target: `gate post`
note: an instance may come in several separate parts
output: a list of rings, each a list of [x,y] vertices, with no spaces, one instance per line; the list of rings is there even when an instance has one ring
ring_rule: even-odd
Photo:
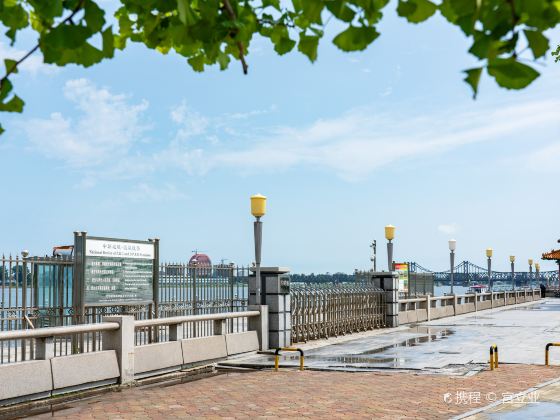
[[[385,299],[386,327],[395,327],[399,326],[399,307],[398,302],[399,284],[398,273],[390,272],[373,272],[371,278],[375,287],[382,288],[385,292]]]
[[[268,306],[268,346],[271,348],[277,348],[286,347],[291,345],[291,311],[290,288],[289,269],[284,267],[261,267],[260,270],[261,279],[266,293],[262,304],[261,308],[266,309]],[[249,306],[256,305],[260,305],[258,292],[259,286],[256,282],[255,267],[251,268],[252,273],[249,279]],[[261,345],[266,342],[263,338]],[[263,314],[261,319],[265,319]]]

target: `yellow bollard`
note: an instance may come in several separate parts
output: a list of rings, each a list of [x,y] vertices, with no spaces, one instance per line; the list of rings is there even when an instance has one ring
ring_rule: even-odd
[[[497,345],[491,345],[490,348],[490,360],[489,362],[490,366],[490,370],[494,371],[494,369],[499,367],[498,362],[498,349]]]
[[[296,351],[300,353],[300,365],[299,370],[302,371],[304,370],[304,351],[298,348],[291,348],[287,347],[289,348],[277,348],[275,351],[275,362],[274,367],[277,372],[279,368],[279,361],[280,351]]]
[[[552,346],[560,346],[560,343],[547,343],[545,349],[545,365],[548,366],[549,366],[549,348]]]

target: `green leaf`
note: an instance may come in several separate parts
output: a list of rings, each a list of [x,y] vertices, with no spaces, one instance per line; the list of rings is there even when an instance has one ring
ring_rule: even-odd
[[[363,50],[366,48],[380,35],[374,27],[363,26],[361,27],[349,26],[346,30],[340,33],[333,39],[333,43],[340,49],[344,51],[356,51]]]
[[[276,25],[272,30],[270,34],[270,38],[274,45],[274,49],[278,54],[282,55],[292,50],[296,44],[296,41],[292,40],[289,36],[288,31],[286,27],[281,25]]]
[[[556,57],[555,58],[555,62],[559,62],[560,60],[560,44],[554,52],[552,52],[552,56]]]
[[[319,37],[315,36],[308,36],[302,33],[300,36],[300,40],[298,46],[298,50],[307,56],[312,63],[317,59],[317,52],[319,40]]]
[[[429,0],[399,0],[399,4],[397,10],[399,16],[404,17],[411,23],[419,23],[424,21],[433,16],[437,9],[437,6]]]
[[[0,123],[0,135],[2,135],[5,131],[5,130]]]
[[[203,72],[204,68],[205,58],[203,54],[198,54],[198,55],[188,58],[188,63],[190,64],[194,71],[199,72]]]
[[[473,91],[473,99],[476,99],[478,91],[478,87],[481,76],[482,70],[482,68],[474,68],[463,71],[467,74],[464,80],[464,81],[470,85]]]
[[[105,13],[94,1],[89,0],[85,3],[84,12],[84,17],[87,25],[93,34],[100,31],[105,23],[104,15]]]
[[[8,102],[4,103],[0,103],[0,112],[13,112],[20,113],[23,111],[24,103],[22,99],[16,95],[14,95]]]
[[[10,59],[5,59],[4,62],[5,64],[6,74],[11,71],[12,74],[18,73],[17,62],[16,60]]]
[[[114,42],[114,37],[111,26],[104,31],[102,33],[102,46],[103,55],[108,58],[112,58],[114,55],[114,51],[115,47]]]
[[[49,20],[62,15],[63,9],[63,0],[28,0],[34,9],[37,14],[43,19],[49,19]]]
[[[328,1],[326,4],[327,9],[337,18],[345,22],[350,23],[355,18],[356,13],[350,8],[345,0],[335,0],[333,1]]]
[[[536,59],[545,55],[549,48],[549,42],[547,38],[543,35],[541,31],[535,30],[524,30],[524,33],[527,39],[529,46],[532,51],[534,58]]]
[[[495,78],[496,82],[502,87],[509,89],[523,89],[533,82],[539,75],[539,73],[531,67],[521,63],[512,58],[506,59],[497,58],[489,61],[488,68],[488,73]]]

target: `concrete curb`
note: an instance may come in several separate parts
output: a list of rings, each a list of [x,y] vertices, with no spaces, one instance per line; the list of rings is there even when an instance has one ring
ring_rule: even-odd
[[[458,420],[467,418],[484,412],[501,405],[507,400],[504,398],[488,405],[483,407],[478,408],[451,418],[451,420]],[[560,382],[560,377],[537,385],[524,391],[519,392],[508,399],[508,400],[515,399],[519,397],[536,391],[544,387]]]

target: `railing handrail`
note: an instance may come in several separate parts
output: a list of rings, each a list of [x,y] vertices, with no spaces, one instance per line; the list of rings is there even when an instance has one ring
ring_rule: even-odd
[[[161,326],[191,322],[215,320],[229,319],[243,317],[251,317],[260,316],[260,311],[249,311],[231,312],[207,314],[195,315],[180,316],[164,318],[159,318],[135,321],[135,328],[155,326]]]
[[[460,295],[454,295],[458,298],[462,298],[476,296],[488,296],[494,294],[505,292],[516,292],[531,291],[536,292],[541,290],[537,288],[522,288],[524,289],[509,290],[489,292],[477,293],[472,293]],[[401,303],[407,303],[422,302],[426,300],[426,297],[419,297],[421,298],[399,299],[398,302]],[[430,300],[432,301],[453,299],[455,297],[452,295],[445,295],[443,296],[430,296]]]
[[[0,333],[0,341],[8,340],[21,339],[42,338],[58,336],[65,336],[73,334],[117,330],[120,328],[119,324],[115,322],[105,322],[101,323],[64,326],[39,328],[23,330],[5,331]]]

